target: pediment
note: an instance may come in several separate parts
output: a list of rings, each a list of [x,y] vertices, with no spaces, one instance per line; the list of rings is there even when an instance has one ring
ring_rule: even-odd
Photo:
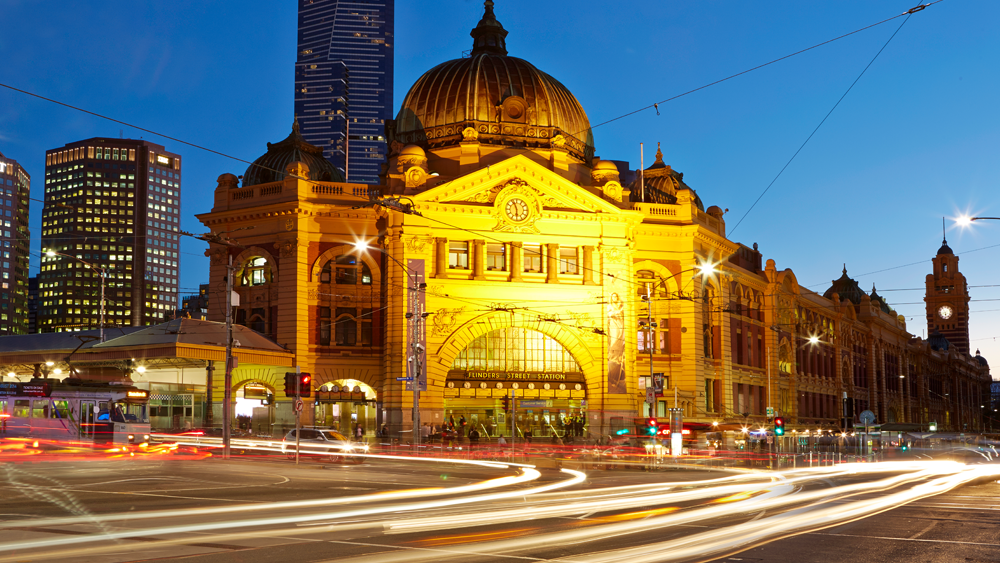
[[[622,213],[619,208],[583,187],[577,185],[554,172],[523,156],[519,155],[496,164],[455,179],[445,184],[413,196],[415,202],[477,205],[495,205],[498,197],[512,191],[532,196],[541,208],[548,210],[568,210],[595,213]]]

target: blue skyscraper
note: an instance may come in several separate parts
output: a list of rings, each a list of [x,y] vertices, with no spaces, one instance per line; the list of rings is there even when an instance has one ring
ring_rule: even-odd
[[[394,0],[299,0],[298,29],[298,51],[295,72],[295,115],[300,125],[302,135],[309,143],[323,148],[324,154],[349,182],[378,184],[380,167],[385,158],[387,147],[384,122],[392,116]]]

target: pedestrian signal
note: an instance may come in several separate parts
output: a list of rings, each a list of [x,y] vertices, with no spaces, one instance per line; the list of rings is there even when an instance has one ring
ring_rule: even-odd
[[[785,422],[783,417],[774,417],[774,436],[783,436],[785,433]]]

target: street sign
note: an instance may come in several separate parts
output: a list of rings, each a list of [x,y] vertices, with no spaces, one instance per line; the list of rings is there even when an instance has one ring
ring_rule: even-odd
[[[773,418],[774,416],[774,411],[773,407],[767,407],[766,412],[767,417],[769,418]]]
[[[653,387],[647,387],[646,390],[646,400],[645,398],[646,403],[652,406],[655,404],[656,400],[655,392]]]
[[[664,385],[664,373],[654,373],[652,376],[653,389],[655,394],[662,397]]]
[[[929,431],[932,432],[936,432],[937,430],[937,425],[936,421],[932,421],[929,425]]]
[[[399,381],[404,381],[409,382],[413,381],[413,378],[411,377],[397,377],[396,380]]]
[[[295,412],[300,413],[302,412],[304,408],[304,404],[302,400],[300,399],[296,399],[294,403],[294,408]]]
[[[861,412],[859,416],[859,420],[864,424],[869,425],[873,424],[875,421],[875,415],[871,410],[866,410]]]
[[[766,440],[767,444],[772,444],[773,442],[773,438],[775,438],[771,435],[767,435]]]

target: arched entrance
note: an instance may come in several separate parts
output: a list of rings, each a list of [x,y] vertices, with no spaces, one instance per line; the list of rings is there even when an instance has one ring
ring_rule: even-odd
[[[273,389],[264,383],[256,380],[250,380],[241,384],[234,394],[235,430],[239,433],[252,436],[270,436],[274,419],[275,394]]]
[[[445,424],[454,424],[459,432],[465,433],[474,426],[483,437],[511,436],[512,431],[518,435],[546,438],[555,436],[563,439],[586,435],[587,385],[583,370],[575,357],[555,339],[539,331],[521,327],[504,327],[483,334],[473,339],[455,358],[447,374],[444,392]],[[513,391],[515,401],[509,401]]]
[[[355,438],[357,427],[361,425],[365,436],[374,436],[377,429],[376,390],[361,381],[350,379],[341,379],[326,383],[317,390],[314,405],[314,426],[333,429]]]

